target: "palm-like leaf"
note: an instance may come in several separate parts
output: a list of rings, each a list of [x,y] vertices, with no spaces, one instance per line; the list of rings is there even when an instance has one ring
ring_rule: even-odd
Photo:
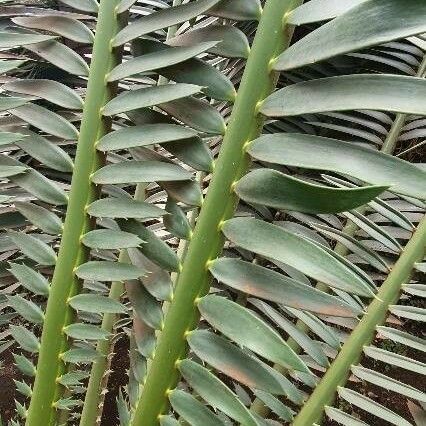
[[[0,222],[8,230],[1,239],[3,305],[10,308],[1,318],[3,324],[19,314],[30,326],[11,326],[9,333],[23,350],[39,356],[36,365],[22,354],[14,357],[22,373],[35,377],[33,386],[18,381],[17,390],[31,400],[29,409],[17,402],[17,412],[30,425],[100,422],[114,345],[122,337],[130,340],[128,386],[117,400],[121,424],[214,424],[315,424],[324,414],[342,424],[362,424],[354,416],[332,406],[337,393],[339,398],[394,424],[409,424],[405,418],[352,389],[349,381],[355,377],[424,403],[421,391],[358,364],[363,353],[366,357],[411,371],[425,368],[420,362],[376,347],[375,333],[419,350],[425,342],[385,323],[387,318],[422,321],[424,310],[397,302],[403,289],[405,297],[424,297],[420,275],[423,270],[425,175],[422,168],[392,156],[397,148],[403,157],[422,143],[424,120],[424,41],[416,36],[426,31],[423,1],[405,1],[311,2],[267,0],[262,11],[258,0],[126,1],[65,0],[66,11],[4,5],[0,12],[9,22],[0,42],[4,50],[0,70],[5,73],[2,98],[0,175],[2,212]],[[292,25],[308,24],[307,34],[291,45]],[[421,418],[421,408],[411,403],[413,418]]]

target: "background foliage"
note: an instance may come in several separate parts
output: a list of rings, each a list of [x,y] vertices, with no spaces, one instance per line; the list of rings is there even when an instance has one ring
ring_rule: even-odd
[[[424,139],[426,134],[425,57],[426,8],[421,0],[311,1],[292,12],[299,1],[200,0],[191,2],[152,0],[126,1],[64,0],[60,2],[12,2],[0,1],[0,65],[2,92],[0,99],[0,255],[0,331],[1,375],[15,379],[16,412],[2,406],[3,421],[12,425],[103,424],[136,424],[246,425],[313,424],[325,416],[331,424],[356,425],[368,424],[423,425],[426,390],[416,375],[426,373],[421,325],[424,320],[425,175],[424,170]]]

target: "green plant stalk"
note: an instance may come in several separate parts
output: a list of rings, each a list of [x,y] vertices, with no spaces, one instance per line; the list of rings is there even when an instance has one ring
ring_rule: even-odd
[[[345,383],[350,373],[351,366],[357,364],[361,356],[364,346],[368,345],[374,340],[376,327],[384,323],[388,314],[389,306],[397,302],[400,295],[402,285],[409,279],[416,262],[423,259],[426,245],[426,215],[420,223],[389,275],[380,288],[376,297],[369,306],[366,313],[344,344],[341,350],[293,422],[293,426],[306,426],[321,420],[325,406],[333,402],[337,388]]]
[[[109,375],[107,372],[110,366],[113,346],[112,336],[105,340],[100,340],[97,344],[96,350],[101,356],[93,363],[90,375],[81,416],[80,421],[80,426],[92,426],[96,424],[100,424],[100,418],[105,395],[103,391],[107,386]],[[108,313],[103,316],[101,328],[109,333],[112,333],[113,327],[119,316],[116,314]],[[110,289],[108,297],[113,300],[119,301],[124,291],[124,286],[122,282],[113,282]],[[118,262],[129,262],[127,251],[123,250],[119,254]]]
[[[96,350],[102,355],[93,363],[88,384],[80,422],[80,426],[91,426],[96,424],[100,424],[100,417],[102,414],[102,409],[105,395],[102,391],[107,387],[109,376],[108,372],[112,359],[113,341],[113,335],[109,339],[98,341]],[[119,318],[119,314],[107,313],[103,315],[101,329],[112,334],[114,325]],[[119,301],[124,291],[124,284],[120,280],[112,283],[108,297],[113,300]],[[145,192],[146,184],[138,184],[136,188],[134,199],[141,201],[145,199]],[[123,263],[131,263],[126,249],[121,250],[118,258],[118,262]]]
[[[399,113],[395,117],[387,136],[380,150],[383,153],[392,155],[394,151],[402,130],[407,120],[407,114]],[[359,228],[355,223],[348,221],[343,230],[344,233],[353,237]],[[334,252],[342,256],[347,256],[350,252],[347,247],[340,243],[337,243],[334,249]],[[425,55],[420,65],[416,76],[419,77],[424,78],[426,70],[426,55]],[[291,337],[287,342],[292,348],[293,350],[300,351],[300,347]],[[318,283],[316,287],[317,289],[328,292],[329,291],[329,287],[323,283]],[[302,321],[298,320],[297,325],[300,330],[307,332],[308,328]],[[367,207],[365,206],[359,209],[360,213],[364,214],[367,210]]]
[[[113,349],[112,337],[106,340],[99,341],[97,345],[97,351],[103,356],[93,363],[91,371],[80,421],[80,426],[88,426],[99,423],[99,417],[101,416],[104,397],[102,391],[107,385],[109,376],[108,372],[111,362],[111,353]],[[103,316],[101,329],[112,334],[114,324],[118,318],[117,314],[108,313]],[[116,301],[120,300],[121,296],[124,291],[124,286],[122,282],[113,282],[110,289],[108,297]],[[135,199],[141,201],[145,199],[145,195],[146,184],[138,184],[136,188]],[[118,262],[129,262],[130,260],[126,250],[121,250],[119,255]],[[168,29],[166,40],[173,37],[177,30],[177,26],[173,26]],[[159,85],[168,83],[168,79],[159,75],[158,84]],[[173,6],[181,5],[182,0],[173,0]]]
[[[264,8],[235,103],[215,167],[209,189],[201,210],[176,286],[173,300],[169,308],[155,354],[149,370],[142,394],[132,420],[132,425],[154,426],[158,424],[160,415],[164,413],[168,406],[167,392],[176,386],[180,376],[175,363],[187,354],[186,333],[194,328],[198,322],[199,316],[196,306],[196,300],[208,292],[211,281],[207,268],[209,261],[217,257],[223,249],[224,240],[220,230],[222,222],[233,216],[237,203],[237,199],[233,191],[233,185],[247,170],[249,161],[244,145],[259,135],[263,125],[263,117],[257,112],[257,105],[272,92],[276,83],[276,75],[270,71],[270,61],[280,53],[289,42],[289,36],[283,28],[285,15],[299,0],[268,0]]]
[[[399,113],[395,117],[390,129],[380,151],[386,154],[392,154],[394,151],[402,130],[406,122],[407,114]],[[251,406],[251,410],[262,416],[266,416],[270,410],[260,399],[256,398]],[[356,224],[348,220],[343,229],[344,233],[353,237],[359,228]],[[334,252],[339,255],[344,256],[348,255],[350,252],[344,244],[337,243],[334,249]],[[417,77],[424,78],[426,70],[426,55],[425,55],[416,74]],[[287,343],[297,354],[301,353],[301,348],[297,342],[290,337],[287,341]],[[301,331],[305,333],[309,333],[309,328],[302,320],[297,320],[296,327]],[[320,282],[316,286],[317,289],[325,292],[329,292],[329,287],[325,284]],[[287,374],[288,370],[278,364],[273,367],[282,374]],[[361,214],[365,213],[367,209],[365,206],[358,209]]]
[[[88,426],[99,423],[105,394],[101,392],[107,385],[109,377],[108,370],[110,366],[113,347],[112,337],[106,340],[99,341],[97,345],[97,351],[103,356],[93,363],[91,371],[80,421],[80,426]],[[101,329],[112,334],[114,324],[118,318],[117,314],[108,313],[103,316]],[[122,282],[113,282],[110,289],[108,297],[114,300],[119,301],[124,291],[124,286]],[[146,184],[137,184],[134,199],[141,201],[145,199],[145,195]],[[127,250],[121,250],[119,255],[118,262],[130,262],[127,252]],[[177,26],[173,26],[168,29],[166,40],[173,37],[177,30]],[[159,76],[158,85],[165,84],[169,81],[163,76]],[[173,6],[180,5],[182,0],[173,0]]]
[[[383,145],[381,151],[388,154],[392,153],[394,151],[403,127],[405,124],[407,118],[407,114],[400,113],[396,115],[396,116],[391,128]],[[416,77],[423,78],[425,77],[426,69],[426,54],[422,61],[416,74]]]
[[[31,401],[26,422],[26,426],[52,426],[56,424],[56,412],[55,403],[63,393],[63,387],[56,381],[67,369],[61,358],[61,354],[69,348],[69,342],[63,330],[74,318],[74,312],[66,301],[80,290],[81,284],[74,272],[75,268],[87,260],[89,252],[80,242],[80,237],[94,226],[94,221],[87,216],[85,207],[97,197],[100,190],[90,183],[90,175],[104,163],[104,157],[97,152],[95,147],[96,141],[108,131],[111,125],[110,119],[102,118],[101,109],[114,94],[116,86],[106,85],[105,76],[116,65],[118,51],[110,50],[110,41],[120,26],[114,9],[120,0],[102,0],[100,4],[87,91],[77,149],[67,211],[62,238],[47,305],[36,374]]]

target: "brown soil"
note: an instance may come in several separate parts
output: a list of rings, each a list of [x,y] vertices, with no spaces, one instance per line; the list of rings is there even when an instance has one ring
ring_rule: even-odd
[[[108,385],[108,392],[105,397],[104,407],[101,426],[119,426],[116,399],[121,388],[126,385],[127,379],[127,371],[129,364],[127,353],[128,349],[128,343],[123,340],[116,343],[115,354],[112,361],[113,373],[110,375]],[[6,426],[7,421],[16,416],[15,399],[24,404],[26,399],[16,391],[14,380],[22,380],[22,376],[15,366],[12,353],[14,348],[13,346],[0,355],[0,418]]]
[[[121,340],[116,345],[115,350],[115,354],[112,361],[112,366],[113,372],[110,377],[108,383],[109,392],[106,394],[101,425],[104,426],[115,426],[119,424],[116,400],[118,396],[120,389],[127,384],[127,376],[126,372],[129,367],[128,350],[128,341]]]
[[[14,400],[16,397],[15,392],[15,385],[13,381],[14,380],[20,379],[19,374],[13,363],[14,362],[11,350],[9,349],[0,355],[0,364],[1,362],[0,371],[0,415],[3,421],[9,420],[15,412],[15,405]]]

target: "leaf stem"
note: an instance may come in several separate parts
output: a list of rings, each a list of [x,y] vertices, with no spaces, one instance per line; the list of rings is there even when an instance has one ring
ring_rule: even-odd
[[[397,113],[395,119],[393,122],[390,130],[382,146],[381,151],[387,154],[393,153],[396,147],[402,129],[406,122],[407,114]],[[426,71],[426,54],[422,61],[416,74],[416,77],[423,78]]]
[[[393,154],[398,140],[407,118],[407,114],[398,113],[395,117],[390,129],[380,151],[386,154]],[[260,399],[255,398],[250,410],[262,416],[266,416],[270,410]],[[343,231],[346,235],[353,236],[355,235],[359,228],[356,224],[348,220],[343,229]],[[335,245],[334,252],[341,256],[345,256],[349,254],[348,248],[339,242]],[[416,75],[417,77],[424,78],[426,70],[426,56],[425,54]],[[301,347],[293,338],[289,337],[287,341],[288,345],[297,353],[301,353]],[[309,333],[309,327],[299,319],[296,323],[297,328],[304,333]],[[329,287],[323,283],[318,282],[315,288],[325,292],[329,292]],[[283,374],[287,374],[288,372],[285,368],[279,365],[274,365],[275,369]],[[368,210],[365,206],[358,209],[358,210],[362,215]]]
[[[104,340],[100,340],[97,344],[96,350],[101,356],[93,363],[88,384],[82,412],[80,420],[80,426],[92,426],[100,423],[105,394],[102,391],[107,388],[109,376],[107,371],[111,363],[113,344],[113,335],[109,338]],[[101,329],[109,333],[112,332],[114,324],[118,318],[118,314],[108,313],[103,315]],[[113,300],[119,301],[124,291],[124,286],[122,282],[113,282],[110,289],[108,297]],[[127,262],[128,258],[127,251],[122,249],[117,262]]]
[[[293,422],[293,426],[305,426],[320,421],[324,410],[324,406],[330,404],[334,399],[337,388],[345,383],[350,372],[350,367],[359,362],[364,346],[369,345],[374,339],[376,327],[384,323],[388,313],[389,306],[393,304],[398,300],[402,286],[410,276],[415,263],[423,258],[426,245],[426,215],[419,224],[417,228],[389,275],[380,288],[376,297],[369,306],[366,313],[344,344],[341,350]]]
[[[110,41],[118,31],[119,23],[114,9],[120,0],[102,0],[100,4],[87,91],[79,137],[64,229],[47,305],[36,374],[31,401],[26,422],[26,426],[56,426],[56,409],[54,404],[62,396],[63,388],[57,381],[67,368],[61,358],[61,354],[69,348],[69,342],[62,329],[73,321],[74,312],[68,305],[67,300],[80,290],[81,284],[74,273],[75,268],[87,260],[89,252],[80,242],[80,237],[94,226],[94,222],[87,215],[85,209],[90,202],[97,198],[99,191],[90,181],[90,175],[103,164],[105,158],[96,151],[95,145],[97,140],[108,131],[111,125],[110,119],[101,118],[101,109],[114,93],[116,87],[106,84],[105,77],[116,63],[117,51],[110,49]]]
[[[113,336],[106,340],[99,341],[97,345],[97,351],[104,355],[93,363],[91,371],[81,417],[80,422],[80,426],[99,424],[101,419],[104,396],[101,392],[103,388],[107,386],[109,375],[107,371],[111,363],[112,352],[113,348]],[[118,317],[118,315],[112,313],[108,313],[103,316],[101,329],[109,333],[112,332],[114,324]],[[121,296],[124,291],[124,286],[122,282],[113,282],[110,289],[108,297],[114,300],[120,300]],[[134,200],[144,201],[145,195],[146,184],[138,184],[136,190]],[[118,262],[130,262],[126,249],[120,251]],[[168,29],[166,40],[174,36],[178,28],[177,26],[173,26]],[[160,75],[158,81],[158,85],[167,84],[168,79]],[[176,6],[181,4],[182,0],[174,0],[172,6]]]
[[[289,43],[289,35],[283,29],[283,16],[296,4],[297,0],[268,0],[265,5],[236,99],[207,195],[202,207],[176,286],[173,302],[169,307],[154,358],[149,369],[143,391],[132,421],[133,425],[153,426],[158,424],[158,417],[166,411],[168,405],[167,391],[175,387],[179,379],[176,362],[187,353],[185,333],[195,327],[199,319],[199,315],[195,305],[196,299],[209,291],[211,279],[206,267],[207,263],[218,256],[223,248],[224,241],[220,229],[220,223],[233,216],[237,202],[237,198],[232,190],[233,185],[247,170],[249,163],[248,157],[245,152],[245,144],[258,136],[263,126],[263,118],[257,111],[258,104],[274,89],[276,82],[276,75],[270,71],[270,61]]]

